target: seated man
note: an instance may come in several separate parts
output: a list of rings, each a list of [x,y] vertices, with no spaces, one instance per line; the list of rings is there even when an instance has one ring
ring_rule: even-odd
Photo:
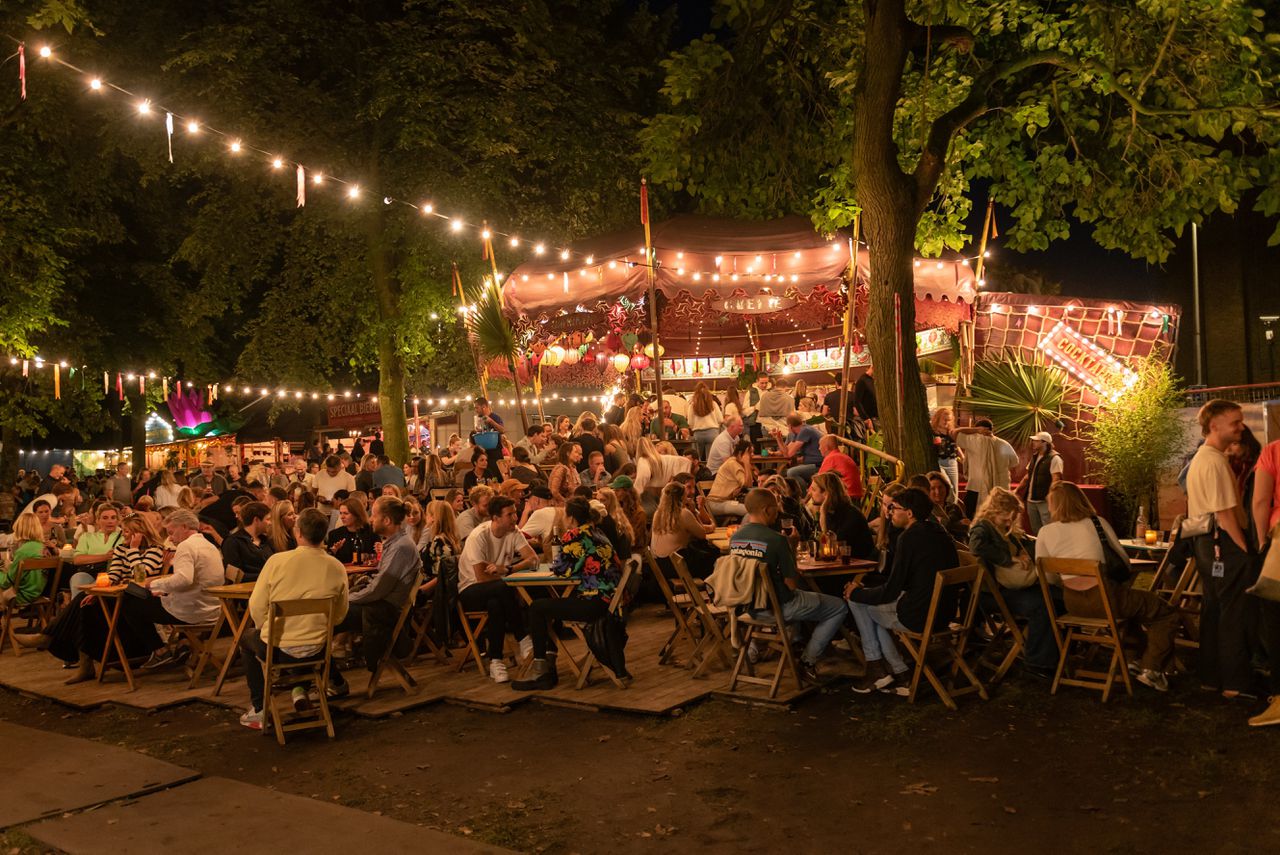
[[[268,642],[278,649],[272,656],[276,662],[286,663],[317,657],[321,652],[328,625],[322,615],[308,615],[284,619],[273,627],[273,637],[265,640],[262,636],[272,601],[337,598],[332,620],[339,624],[349,611],[346,573],[341,563],[325,551],[324,544],[328,524],[327,515],[314,507],[299,513],[294,532],[299,548],[270,556],[262,569],[247,606],[255,626],[246,630],[240,641],[240,652],[250,693],[251,707],[240,718],[241,725],[260,730],[263,722],[264,676],[261,660],[265,659]],[[304,710],[308,703],[305,686],[295,686],[292,692],[295,709]],[[334,664],[330,665],[330,685],[345,687],[345,680]]]
[[[742,419],[735,415],[727,415],[724,420],[724,428],[717,436],[711,446],[707,456],[706,466],[713,475],[718,472],[719,467],[730,457],[736,454],[735,449],[737,442],[744,432],[744,425]]]
[[[828,434],[821,437],[819,441],[819,449],[822,455],[822,462],[818,471],[822,473],[833,471],[841,477],[849,497],[854,500],[862,499],[864,490],[859,467],[852,457],[841,450],[839,442],[835,436]]]
[[[541,549],[555,528],[564,529],[563,510],[555,506],[549,488],[544,485],[537,485],[530,489],[519,524],[520,531],[530,540],[533,549]]]
[[[839,598],[798,588],[795,557],[790,542],[774,528],[779,518],[780,506],[775,494],[764,488],[754,488],[746,495],[747,522],[736,530],[730,541],[730,552],[737,556],[759,560],[765,564],[785,621],[789,623],[802,621],[816,623],[799,662],[802,677],[809,682],[816,681],[818,660],[843,623],[846,611],[844,602]],[[762,620],[770,616],[766,611],[755,615]]]
[[[460,541],[465,541],[471,532],[480,524],[490,517],[489,509],[491,502],[495,496],[494,490],[486,485],[477,485],[470,490],[467,497],[470,506],[457,517],[457,535]]]
[[[819,447],[822,436],[816,429],[805,423],[803,416],[793,411],[785,420],[790,429],[785,435],[778,431],[773,434],[782,455],[791,458],[799,458],[799,463],[786,470],[786,476],[800,481],[802,486],[807,488],[809,480],[816,474],[823,461],[823,455]]]
[[[374,671],[386,648],[396,641],[390,637],[403,605],[413,593],[422,569],[422,560],[415,544],[403,527],[406,510],[403,502],[395,497],[383,496],[374,501],[370,522],[375,534],[381,538],[382,550],[375,573],[367,585],[351,593],[349,597],[350,608],[346,618],[339,627],[339,631],[354,631],[362,633],[361,653],[370,672]],[[330,686],[335,697],[345,694],[347,686]]]
[[[509,677],[504,658],[504,638],[508,631],[519,640],[521,659],[527,658],[533,649],[533,641],[525,633],[523,617],[515,590],[504,583],[502,577],[510,572],[536,567],[538,559],[525,537],[516,527],[517,517],[514,502],[502,497],[490,501],[491,518],[477,526],[467,539],[459,560],[458,575],[459,601],[467,611],[486,611],[488,615],[484,647],[490,661],[489,674],[495,683],[509,682]]]
[[[225,583],[223,562],[218,548],[199,532],[200,523],[194,512],[180,508],[166,518],[164,527],[170,541],[175,545],[168,575],[148,577],[141,583],[157,595],[144,599],[126,598],[126,607],[135,615],[156,624],[212,624],[222,610],[218,600],[204,589]],[[179,663],[191,654],[185,647],[177,651],[167,648],[154,654],[142,667],[150,669]]]
[[[854,686],[854,692],[865,693],[877,690],[906,696],[908,666],[899,653],[892,630],[922,631],[928,615],[936,574],[960,565],[955,544],[933,517],[933,503],[927,493],[917,488],[908,488],[892,500],[888,506],[891,524],[899,530],[888,580],[882,585],[864,588],[860,577],[846,585],[845,593],[859,632],[867,665],[866,675]],[[949,601],[939,603],[937,620],[943,626],[955,616],[956,603],[953,592]]]
[[[265,533],[268,526],[269,509],[265,503],[249,502],[239,508],[240,526],[223,540],[221,549],[223,561],[228,568],[235,567],[242,573],[239,581],[254,582],[274,550]]]
[[[674,439],[689,439],[690,435],[689,423],[685,416],[674,412],[671,397],[665,396],[662,409],[663,419],[653,419],[651,423],[651,432],[654,436],[658,436],[660,427],[665,431],[664,438],[669,440]]]

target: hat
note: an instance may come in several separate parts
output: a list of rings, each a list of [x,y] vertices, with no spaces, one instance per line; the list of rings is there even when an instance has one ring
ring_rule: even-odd
[[[552,500],[553,497],[549,487],[543,484],[536,484],[529,489],[529,496],[533,498],[537,498],[548,501]]]
[[[1033,435],[1030,439],[1039,441],[1048,445],[1052,445],[1053,441],[1052,437],[1047,431],[1042,431]]]
[[[607,516],[607,509],[603,503],[603,502],[597,499],[593,499],[589,501],[589,507],[601,516]]]
[[[624,475],[619,475],[608,485],[613,489],[629,489],[633,488],[634,484],[633,480],[629,477]]]
[[[498,493],[507,494],[518,491],[522,492],[527,489],[527,485],[523,482],[517,479],[509,478],[502,482],[498,489]]]

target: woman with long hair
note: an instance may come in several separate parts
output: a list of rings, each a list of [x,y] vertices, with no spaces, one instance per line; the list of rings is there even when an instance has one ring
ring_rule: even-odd
[[[425,474],[422,492],[429,495],[432,488],[444,488],[452,486],[453,480],[446,471],[440,455],[432,453],[427,455],[424,459]]]
[[[454,510],[455,515],[461,513],[464,508],[466,500],[466,493],[459,488],[453,487],[448,490],[445,496],[444,500]]]
[[[631,462],[631,456],[628,450],[626,442],[619,427],[612,424],[605,423],[601,425],[600,430],[604,446],[605,470],[617,474],[625,464]]]
[[[623,422],[620,428],[620,432],[630,454],[634,456],[638,442],[642,439],[644,432],[643,403],[638,405],[630,406],[626,411]]]
[[[810,483],[808,498],[815,511],[816,521],[819,529],[834,534],[838,541],[851,545],[853,558],[868,559],[874,558],[876,554],[873,535],[863,514],[849,498],[842,478],[836,472],[825,472],[814,476]]]
[[[194,512],[198,512],[201,506],[201,498],[189,487],[182,487],[179,491],[176,509],[188,510]]]
[[[581,483],[578,467],[582,459],[582,450],[580,444],[573,442],[565,442],[558,448],[558,462],[550,474],[548,481],[554,504],[562,508]]]
[[[802,411],[802,402],[810,400],[807,386],[807,382],[803,379],[798,379],[795,384],[793,393],[795,408]]]
[[[701,460],[706,461],[712,444],[722,428],[724,419],[723,411],[705,383],[700,381],[695,388],[689,408],[689,422],[695,447]]]
[[[171,469],[166,468],[160,473],[158,486],[154,489],[154,498],[158,509],[182,507],[181,502],[181,491],[185,488],[177,482],[174,473]]]
[[[561,415],[555,419],[554,433],[566,440],[570,439],[572,435],[572,421],[570,417],[566,415]]]
[[[352,564],[357,553],[363,556],[373,553],[377,538],[369,523],[364,498],[350,497],[339,506],[339,526],[328,534],[326,541],[327,550],[344,564]]]
[[[710,575],[719,556],[719,549],[707,543],[707,535],[714,530],[714,526],[707,526],[700,522],[697,516],[686,504],[687,495],[684,485],[672,481],[662,489],[657,509],[651,521],[651,550],[668,576],[674,576],[674,571],[668,568],[671,555],[680,553],[691,573],[698,578],[705,578]]]
[[[891,523],[889,508],[895,498],[908,488],[900,482],[892,482],[884,487],[880,494],[879,515],[868,524],[875,536],[875,546],[882,556],[886,557],[887,561],[883,562],[888,566],[892,565],[892,550],[898,531]]]
[[[930,419],[933,446],[938,458],[939,468],[948,478],[953,494],[958,495],[959,487],[959,464],[962,454],[951,434],[956,426],[953,408],[944,406],[936,409]]]
[[[488,483],[489,479],[489,452],[478,446],[474,446],[471,456],[471,468],[465,473],[462,484],[464,491],[469,493],[473,487]],[[498,453],[495,449],[494,454]]]
[[[46,571],[34,570],[23,573],[19,579],[18,568],[24,560],[45,558],[45,541],[44,530],[36,513],[22,512],[15,522],[12,531],[12,541],[15,546],[9,566],[0,576],[0,605],[16,600],[19,605],[24,605],[38,598],[43,594],[46,583]]]
[[[597,488],[594,498],[604,506],[604,513],[600,525],[615,545],[617,553],[624,559],[635,551],[636,542],[634,530],[626,514],[622,511],[617,493],[610,487]]]
[[[741,400],[740,393],[736,385],[731,383],[724,393],[724,403],[722,409],[725,419],[734,416],[740,419],[742,418]]]
[[[648,515],[641,505],[638,494],[630,484],[630,479],[626,478],[625,483],[621,483],[616,477],[611,487],[616,495],[619,508],[632,528],[633,536],[632,544],[642,544],[648,542],[649,536]]]
[[[969,522],[964,516],[964,511],[956,499],[950,482],[946,474],[940,471],[932,471],[926,476],[929,483],[929,495],[935,506],[934,517],[949,534],[960,543],[967,543],[969,531]]]
[[[991,487],[974,516],[968,541],[970,552],[983,563],[987,571],[1000,587],[1003,598],[1014,615],[1027,620],[1026,643],[1024,650],[1025,667],[1039,676],[1051,676],[1058,664],[1058,649],[1051,625],[1051,619],[1035,576],[1034,561],[1026,537],[1021,528],[1022,502],[1014,493],[999,487]]]
[[[299,512],[290,501],[278,501],[271,509],[269,516],[268,539],[272,547],[273,552],[277,553],[295,549],[297,545],[294,529]]]
[[[441,562],[447,559],[455,559],[461,554],[462,544],[457,534],[456,517],[453,507],[443,500],[430,501],[423,513],[424,533],[430,535],[429,541],[418,546],[423,553],[426,582],[419,590],[427,594],[436,586],[441,570]]]

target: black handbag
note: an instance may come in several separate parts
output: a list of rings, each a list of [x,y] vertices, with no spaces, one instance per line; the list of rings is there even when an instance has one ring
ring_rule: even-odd
[[[1102,527],[1100,520],[1096,516],[1091,519],[1103,550],[1106,576],[1109,581],[1118,584],[1122,584],[1129,581],[1131,573],[1130,567],[1125,557],[1117,552]]]

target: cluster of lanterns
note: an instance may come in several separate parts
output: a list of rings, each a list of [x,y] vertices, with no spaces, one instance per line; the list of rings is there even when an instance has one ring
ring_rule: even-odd
[[[642,371],[648,369],[654,358],[654,345],[650,343],[640,346],[639,337],[633,333],[622,334],[611,332],[597,344],[593,356],[599,367],[612,366],[617,373],[624,373],[629,370]],[[592,349],[591,341],[576,333],[564,344],[559,343],[549,346],[538,344],[533,347],[533,363],[549,368],[575,365],[587,358]],[[658,355],[665,354],[665,347],[658,346]]]

